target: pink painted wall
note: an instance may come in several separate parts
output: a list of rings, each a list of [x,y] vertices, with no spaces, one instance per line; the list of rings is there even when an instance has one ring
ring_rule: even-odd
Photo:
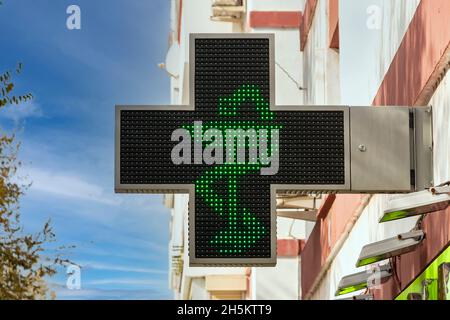
[[[301,254],[301,283],[303,296],[309,292],[314,282],[331,251],[345,229],[345,227],[355,211],[361,203],[362,195],[356,194],[340,194],[324,200],[324,205],[319,209],[318,220]]]
[[[328,26],[329,30],[328,35],[329,33],[329,47],[334,49],[338,49],[339,47],[339,0],[328,0]]]

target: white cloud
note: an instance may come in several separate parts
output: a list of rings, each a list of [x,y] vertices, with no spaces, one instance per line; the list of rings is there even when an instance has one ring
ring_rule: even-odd
[[[97,285],[118,285],[139,286],[151,286],[153,287],[157,286],[161,288],[168,286],[167,281],[166,281],[147,279],[122,278],[109,278],[105,279],[101,279],[88,281],[86,281],[81,284],[90,286]]]
[[[77,244],[76,252],[83,255],[94,256],[99,259],[103,259],[105,257],[111,258],[112,257],[121,259],[126,258],[130,260],[139,261],[156,261],[161,259],[161,254],[149,254],[148,250],[142,250],[139,248],[126,248],[128,249],[123,251],[119,250],[107,249],[100,246],[93,246],[91,242],[89,247],[83,244],[79,245]],[[156,243],[154,247],[159,247]],[[167,245],[166,247],[165,247],[167,252]]]
[[[110,237],[110,233],[101,233],[97,235],[96,241],[102,242],[106,243],[110,245],[116,245],[123,246],[136,249],[141,248],[144,250],[150,250],[154,253],[167,253],[168,248],[167,243],[161,244],[157,242],[146,240],[145,238],[134,236],[131,234],[126,234],[123,232],[118,234],[115,228],[110,231],[116,233],[113,238]],[[132,229],[128,231],[134,231]]]
[[[84,268],[90,269],[105,270],[136,273],[159,274],[166,274],[169,272],[166,270],[162,270],[149,268],[145,268],[133,267],[121,265],[103,263],[91,262],[83,262],[79,264]]]
[[[10,105],[6,107],[0,112],[0,116],[12,120],[17,124],[22,120],[26,118],[39,117],[43,116],[43,112],[39,105],[33,101],[22,103],[18,105]]]
[[[28,175],[32,183],[31,190],[43,192],[55,195],[56,196],[68,197],[101,203],[111,205],[117,205],[122,202],[117,197],[112,194],[107,194],[103,188],[95,184],[86,181],[74,174],[63,172],[53,172],[37,168],[32,168],[28,171]]]

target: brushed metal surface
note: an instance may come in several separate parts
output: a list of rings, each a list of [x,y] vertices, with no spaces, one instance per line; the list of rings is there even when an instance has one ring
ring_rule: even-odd
[[[414,121],[415,125],[414,130],[414,156],[416,176],[415,179],[415,190],[420,191],[429,188],[433,186],[433,143],[432,120],[432,107],[420,107],[418,108],[414,108]]]
[[[407,192],[412,191],[411,184],[411,149],[410,142],[411,136],[409,124],[409,108],[403,107],[376,108],[372,107],[354,107],[350,109],[351,169],[351,188],[353,192]]]

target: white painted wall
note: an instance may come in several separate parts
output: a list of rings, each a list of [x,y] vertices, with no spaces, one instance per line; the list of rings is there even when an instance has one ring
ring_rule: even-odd
[[[316,9],[313,21],[308,36],[306,45],[304,50],[303,83],[305,90],[304,102],[308,105],[340,105],[340,99],[339,58],[339,53],[328,47],[329,42],[328,29],[328,0],[319,0]]]
[[[303,105],[304,92],[298,88],[303,86],[303,55],[300,51],[300,46],[299,31],[295,29],[272,29],[266,28],[250,29],[249,27],[248,32],[255,33],[267,33],[275,35],[275,86],[276,90],[275,103],[278,105]]]
[[[189,298],[193,300],[206,300],[210,297],[208,293],[205,289],[206,283],[206,281],[204,277],[200,277],[202,278],[195,278],[191,279],[191,295]]]
[[[283,300],[297,300],[299,296],[299,286],[300,282],[299,273],[299,257],[295,257],[291,258],[277,258],[277,266],[274,268],[252,268],[252,278],[254,279],[254,283],[255,299],[260,300],[278,299]]]

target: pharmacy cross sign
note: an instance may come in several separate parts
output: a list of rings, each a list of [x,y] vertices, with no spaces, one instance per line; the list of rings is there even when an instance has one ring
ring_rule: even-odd
[[[274,35],[255,34],[244,35],[194,34],[190,38],[190,106],[116,106],[116,192],[145,193],[189,193],[189,258],[191,266],[208,265],[274,265],[276,261],[276,192],[292,190],[349,190],[348,107],[318,107],[274,106]]]

